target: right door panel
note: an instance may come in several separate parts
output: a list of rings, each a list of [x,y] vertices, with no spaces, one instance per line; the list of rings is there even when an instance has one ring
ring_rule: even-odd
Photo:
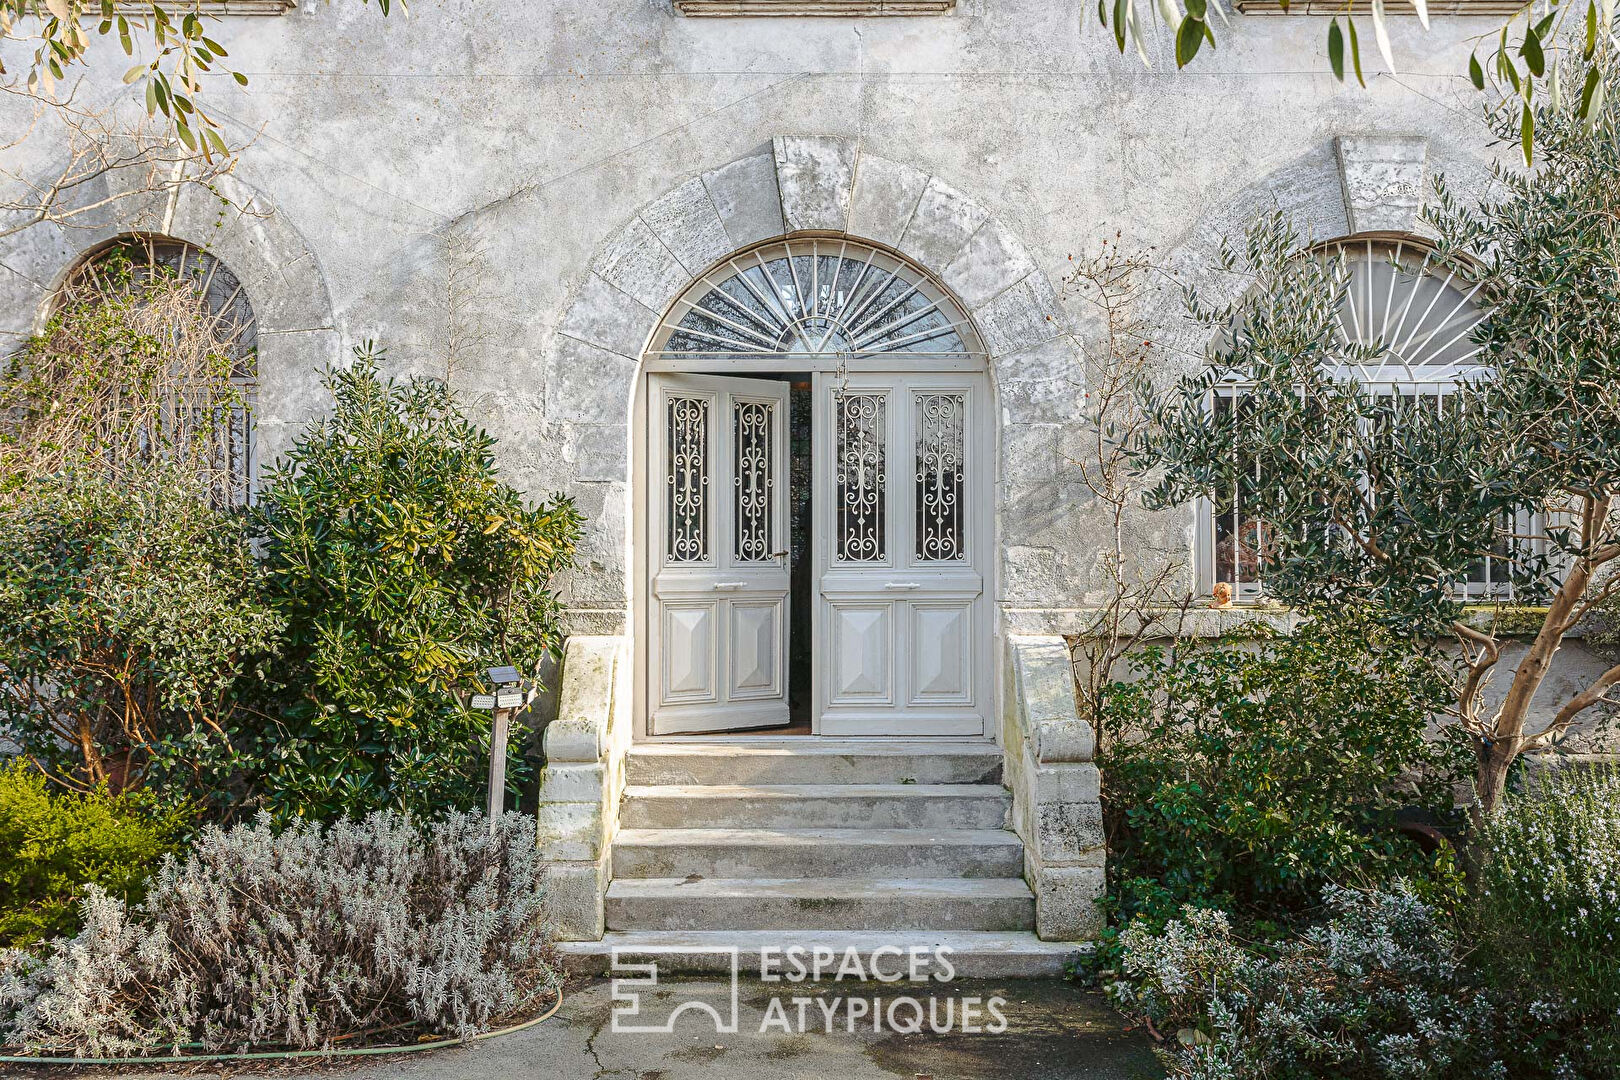
[[[990,463],[986,453],[989,399],[983,377],[962,375],[818,377],[816,381],[816,576],[819,587],[815,616],[816,654],[816,731],[831,735],[974,735],[988,733],[988,603],[984,588],[993,513]]]

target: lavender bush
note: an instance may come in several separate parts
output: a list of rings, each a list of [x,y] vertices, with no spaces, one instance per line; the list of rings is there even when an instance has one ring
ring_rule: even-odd
[[[325,828],[305,823],[274,832],[267,817],[227,830],[207,828],[185,860],[169,857],[151,882],[146,901],[134,910],[98,891],[84,903],[84,930],[42,959],[17,951],[0,954],[0,1041],[38,1053],[107,1056],[162,1052],[188,1042],[216,1049],[269,1045],[319,1049],[345,1033],[424,1029],[466,1037],[549,999],[558,982],[544,943],[533,823],[518,813],[504,815],[492,836],[485,817],[460,813],[426,825],[386,811],[358,821],[344,820]]]
[[[1494,1009],[1491,1000],[1471,982],[1458,959],[1455,940],[1440,914],[1404,887],[1367,894],[1330,886],[1325,893],[1333,916],[1272,950],[1253,949],[1233,939],[1224,913],[1190,908],[1158,934],[1139,921],[1122,934],[1124,980],[1110,986],[1111,995],[1124,1011],[1161,1026],[1174,1040],[1160,1056],[1170,1076],[1189,1080],[1285,1080],[1325,1077],[1361,1080],[1505,1080],[1510,1073],[1493,1052]]]

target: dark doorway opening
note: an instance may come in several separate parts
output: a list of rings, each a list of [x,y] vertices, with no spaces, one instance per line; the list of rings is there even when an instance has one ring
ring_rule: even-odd
[[[815,595],[813,578],[812,517],[813,428],[811,379],[808,374],[789,375],[790,385],[790,527],[789,680],[789,711],[793,722],[788,726],[810,734],[812,710],[812,663],[813,655],[812,614]]]

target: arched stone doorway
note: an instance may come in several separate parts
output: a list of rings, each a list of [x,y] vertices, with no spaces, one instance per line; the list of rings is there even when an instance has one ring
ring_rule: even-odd
[[[697,278],[661,320],[644,357],[638,428],[644,439],[636,486],[640,695],[649,735],[772,729],[796,734],[984,736],[992,733],[993,411],[982,340],[958,302],[922,268],[886,249],[845,236],[777,240],[726,256]]]
[[[1084,383],[1078,347],[1053,285],[1008,223],[943,179],[835,136],[779,136],[763,151],[689,177],[646,205],[600,247],[544,348],[545,409],[566,439],[553,467],[555,484],[577,493],[589,516],[581,549],[582,571],[570,586],[579,625],[627,635],[635,688],[624,696],[637,738],[649,735],[646,677],[649,631],[645,469],[648,383],[661,361],[667,320],[680,321],[682,299],[734,256],[782,242],[843,243],[906,265],[954,305],[973,331],[967,358],[931,357],[934,374],[975,375],[994,400],[985,419],[987,498],[974,522],[991,536],[983,570],[989,653],[1006,633],[1045,633],[1079,602],[1086,560],[1072,542],[1076,524],[1065,510],[1082,496],[1056,440],[1056,431],[1084,415]],[[725,377],[781,376],[789,369],[749,370],[761,357],[733,356]],[[985,716],[998,715],[1000,685],[986,687]],[[851,363],[849,378],[876,376]]]

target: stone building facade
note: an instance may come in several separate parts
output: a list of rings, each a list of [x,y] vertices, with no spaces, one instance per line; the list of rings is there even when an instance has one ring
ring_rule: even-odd
[[[654,885],[611,897],[612,882],[679,871],[630,845],[616,866],[615,838],[681,823],[678,795],[649,788],[716,783],[685,767],[676,732],[701,732],[734,749],[739,728],[793,724],[773,745],[810,753],[792,739],[874,737],[895,755],[939,737],[996,759],[989,773],[954,758],[929,784],[922,767],[866,762],[842,777],[752,759],[729,762],[768,788],[801,782],[1010,788],[999,824],[1017,838],[1025,890],[967,897],[1014,914],[966,928],[1070,940],[1090,933],[1102,873],[1092,734],[1075,712],[1060,641],[1103,596],[1103,520],[1078,474],[1094,317],[1067,282],[1072,263],[1114,237],[1191,279],[1208,274],[1217,244],[1261,212],[1282,208],[1313,242],[1365,236],[1422,238],[1417,213],[1437,172],[1465,192],[1483,188],[1493,159],[1465,71],[1468,40],[1497,25],[1483,18],[1395,19],[1398,72],[1343,86],[1328,73],[1323,18],[1233,16],[1216,49],[1179,74],[1163,27],[1152,67],[1118,52],[1077,2],[960,0],[852,17],[817,3],[818,17],[707,17],[727,5],[644,0],[504,6],[442,0],[384,17],[353,0],[240,8],[225,0],[219,33],[250,85],[209,87],[214,112],[246,150],[214,194],[194,187],[121,202],[67,230],[38,226],[0,242],[0,351],[39,327],[56,288],[88,251],[129,232],[167,236],[210,252],[240,280],[257,320],[256,457],[261,469],[324,404],[319,374],[364,339],[386,348],[390,370],[447,378],[498,442],[504,475],[530,493],[568,492],[588,519],[578,568],[564,584],[576,632],[551,733],[544,809],[564,935],[726,928],[728,897],[706,898],[708,915],[672,914]],[[1202,529],[1192,509],[1131,519],[1131,552],[1184,564],[1195,588]],[[62,148],[39,136],[4,152],[12,174],[47,175]],[[881,804],[862,820],[986,826],[955,801],[936,820]],[[110,105],[125,96],[110,61],[87,80],[81,99]],[[841,898],[850,919],[885,927],[882,889]],[[1165,298],[1161,315],[1189,364],[1199,349]],[[710,492],[693,517],[678,512],[674,487],[691,481]],[[739,494],[768,471],[753,535]],[[769,879],[834,880],[781,859]],[[864,393],[887,427],[840,412]],[[907,864],[883,880],[937,880],[951,875]],[[886,538],[863,559],[848,537],[881,527]],[[812,685],[791,708],[793,666],[809,664]],[[947,929],[958,910],[944,901],[920,926]],[[746,444],[744,413],[776,425]],[[878,510],[851,509],[870,489],[883,472]]]

